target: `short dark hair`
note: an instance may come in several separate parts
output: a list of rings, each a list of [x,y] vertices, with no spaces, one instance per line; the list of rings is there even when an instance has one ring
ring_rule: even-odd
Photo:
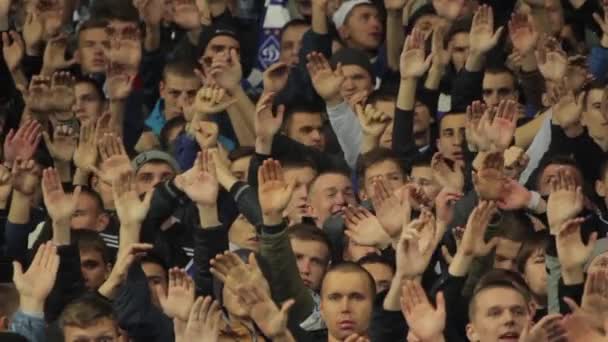
[[[134,6],[131,1],[117,0],[95,0],[91,7],[91,17],[96,18],[99,20],[118,20],[139,23],[139,12]]]
[[[535,172],[533,184],[537,190],[540,186],[541,177],[544,172],[546,168],[552,165],[565,166],[569,166],[575,168],[582,176],[582,172],[580,167],[576,160],[572,157],[568,155],[560,155],[556,155],[541,161],[541,165],[537,169]]]
[[[325,275],[322,284],[326,280],[329,274],[341,272],[342,273],[356,273],[363,274],[368,281],[370,292],[373,298],[376,293],[376,289],[375,282],[373,278],[369,272],[359,264],[352,262],[346,261],[337,264],[333,266],[329,269]],[[323,290],[323,286],[321,284],[321,291]]]
[[[90,230],[81,229],[79,230],[73,230],[72,235],[73,241],[75,241],[80,251],[94,251],[100,253],[104,265],[112,262],[110,255],[109,250],[103,239],[98,232]]]
[[[309,187],[310,188],[314,185],[321,176],[330,175],[341,175],[351,180],[351,177],[350,170],[345,168],[337,167],[333,167],[335,168],[331,168],[320,170],[319,171],[319,172],[315,178],[311,183]]]
[[[300,223],[292,225],[288,228],[287,232],[290,239],[294,239],[306,241],[314,241],[319,242],[327,246],[328,252],[327,261],[329,262],[331,260],[332,250],[332,245],[326,233],[321,229],[311,224]]]
[[[116,322],[116,320],[111,302],[95,292],[87,293],[66,305],[59,318],[59,325],[63,330],[67,326],[74,326],[82,328],[86,328],[91,326],[103,319],[109,319]]]
[[[381,147],[377,147],[365,153],[360,156],[357,162],[357,177],[362,185],[365,178],[365,174],[368,169],[373,166],[379,163],[386,161],[391,161],[395,163],[404,176],[406,174],[404,169],[400,162],[398,157],[395,152],[391,149]]]
[[[105,101],[105,94],[103,90],[103,86],[97,81],[91,77],[87,75],[82,75],[82,74],[76,76],[76,83],[85,83],[91,85],[95,90],[101,101]]]
[[[548,237],[546,233],[541,231],[533,232],[526,240],[523,244],[516,259],[517,268],[520,273],[524,275],[526,263],[531,256],[538,250],[546,250],[548,243]]]
[[[150,263],[158,265],[166,272],[168,272],[169,268],[168,262],[160,255],[158,251],[150,251],[152,252],[148,252],[145,256],[141,258],[140,263],[142,264],[146,263]]]
[[[388,84],[383,83],[381,87],[375,90],[368,96],[367,101],[368,104],[374,104],[379,101],[388,101],[395,102],[397,98],[398,88],[390,83]]]
[[[289,29],[293,27],[302,26],[310,26],[310,23],[303,19],[297,18],[295,18],[286,23],[282,28],[280,34],[280,41],[282,41],[284,33]]]
[[[2,283],[0,286],[0,317],[4,316],[9,318],[18,310],[19,306],[19,293],[15,287],[13,283]]]
[[[165,66],[163,70],[163,80],[166,81],[167,75],[169,73],[182,77],[198,78],[193,71],[198,68],[198,64],[192,59],[184,57],[179,58],[175,58],[169,61]]]
[[[531,293],[524,279],[517,273],[511,271],[499,269],[493,269],[486,273],[479,281],[475,287],[469,303],[468,312],[469,320],[471,320],[475,314],[476,309],[475,304],[476,297],[483,291],[494,288],[504,288],[511,289],[519,293],[524,299],[527,304],[531,298]]]
[[[231,151],[228,155],[228,159],[232,162],[245,157],[249,157],[254,155],[255,153],[255,148],[251,146],[241,146]]]
[[[290,103],[285,105],[285,110],[283,122],[282,127],[284,131],[291,124],[291,120],[295,113],[306,113],[319,114],[323,121],[325,111],[323,107],[320,103],[316,102],[311,102],[307,103]]]
[[[462,108],[451,108],[453,109],[449,112],[445,113],[439,117],[438,123],[437,127],[439,131],[440,136],[442,124],[445,118],[450,117],[452,117],[458,115],[465,115],[466,113],[466,109]]]
[[[584,101],[583,103],[586,109],[586,107],[587,99],[591,90],[597,90],[604,91],[608,83],[604,80],[602,80],[595,79],[585,85],[585,92],[583,100]]]
[[[454,21],[450,28],[450,29],[446,35],[447,41],[449,42],[456,34],[463,33],[469,33],[472,25],[472,17],[470,16],[464,16],[466,17],[459,18]]]
[[[80,38],[80,33],[81,33],[86,30],[93,29],[104,29],[108,26],[108,21],[102,18],[100,18],[92,17],[80,23],[77,28],[77,38]]]
[[[374,253],[369,253],[358,260],[357,263],[358,264],[362,266],[368,264],[381,264],[391,268],[392,271],[395,272],[396,268],[394,261],[382,255]]]
[[[96,205],[98,210],[102,212],[104,211],[104,206],[103,201],[99,193],[98,193],[94,190],[88,186],[81,186],[81,194],[85,194],[90,196],[94,201]]]
[[[525,242],[535,230],[531,220],[524,211],[520,210],[514,211],[502,211],[500,219],[498,223],[498,237],[517,242]]]
[[[298,168],[302,168],[309,167],[318,172],[318,166],[316,162],[308,155],[291,155],[285,154],[280,157],[279,160],[283,168],[283,169]]]
[[[510,75],[513,81],[514,90],[515,89],[517,89],[517,78],[513,71],[508,68],[504,65],[493,65],[485,68],[484,73],[484,77],[488,74],[501,74],[505,73]]]

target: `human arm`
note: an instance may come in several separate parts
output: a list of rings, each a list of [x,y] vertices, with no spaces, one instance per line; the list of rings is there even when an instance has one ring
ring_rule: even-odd
[[[403,12],[408,0],[385,0],[384,3],[387,11],[386,24],[386,43],[388,64],[390,69],[396,71],[399,67],[399,55],[402,49],[401,43],[405,40],[403,25]]]
[[[410,332],[422,341],[437,342],[444,341],[444,336],[443,332],[445,328],[446,320],[445,300],[442,291],[436,295],[435,308],[429,301],[426,293],[419,280],[407,280],[402,288],[401,301],[401,306],[403,314],[406,319]]]
[[[487,5],[483,5],[478,8],[473,18],[473,21],[469,36],[469,48],[470,50],[465,65],[465,70],[471,72],[478,72],[482,70],[484,63],[485,56],[490,50],[496,46],[501,35],[503,28],[501,27],[494,31],[494,15],[492,7]]]
[[[584,282],[583,267],[592,253],[594,247],[598,236],[597,232],[593,232],[590,236],[587,244],[584,244],[580,233],[580,225],[585,219],[577,218],[567,220],[561,225],[560,230],[556,236],[556,244],[557,252],[561,267],[562,278],[565,285],[579,284]]]

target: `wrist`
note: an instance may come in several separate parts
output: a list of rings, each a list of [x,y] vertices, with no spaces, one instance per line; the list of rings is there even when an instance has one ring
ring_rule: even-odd
[[[42,54],[41,49],[37,46],[26,46],[25,50],[27,56],[39,56]]]
[[[57,220],[53,220],[52,226],[53,228],[53,237],[52,242],[57,246],[65,246],[70,245],[71,241],[70,226],[70,218],[62,218]]]
[[[567,268],[563,268],[561,272],[563,281],[565,285],[571,285],[582,284],[584,281],[584,277],[583,270],[582,266],[574,266]]]
[[[263,224],[266,226],[276,226],[280,224],[283,220],[283,218],[281,214],[282,211],[278,212],[263,213]]]
[[[600,42],[601,46],[605,48],[608,48],[608,34],[603,34]]]
[[[256,137],[255,145],[255,149],[256,153],[264,155],[270,155],[272,147],[272,138],[260,137]]]
[[[217,227],[221,225],[218,215],[217,205],[205,205],[197,204],[199,214],[200,224],[203,229]]]
[[[38,299],[28,296],[20,296],[19,309],[24,313],[37,315],[44,314],[44,299]]]

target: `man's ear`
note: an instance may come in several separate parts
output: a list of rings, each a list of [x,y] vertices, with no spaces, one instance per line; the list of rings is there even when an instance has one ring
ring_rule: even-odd
[[[466,334],[469,341],[474,342],[478,342],[479,340],[478,334],[471,323],[468,323],[466,326]]]
[[[597,194],[601,197],[606,197],[607,195],[606,190],[606,186],[605,186],[603,181],[601,180],[596,180],[595,185],[595,190]]]
[[[163,93],[165,88],[165,84],[163,80],[162,79],[159,83],[159,92],[162,97],[163,95]]]
[[[337,30],[340,38],[341,38],[343,42],[346,42],[350,37],[350,29],[345,25],[342,26],[342,27]]]

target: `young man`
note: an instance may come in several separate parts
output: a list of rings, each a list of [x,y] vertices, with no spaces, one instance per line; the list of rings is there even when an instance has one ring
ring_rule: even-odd
[[[439,124],[439,136],[437,140],[437,150],[446,158],[454,162],[457,166],[464,167],[464,157],[462,147],[462,145],[465,140],[465,128],[466,118],[464,112],[452,112],[444,114],[440,119]]]
[[[179,173],[179,167],[176,161],[168,154],[161,151],[153,150],[151,151],[143,152],[135,157],[132,162],[132,165],[135,171],[136,183],[136,189],[139,194],[143,194],[154,189],[157,184],[170,179],[178,173]]]
[[[247,182],[248,176],[248,172],[251,159],[255,151],[253,147],[239,147],[229,153],[228,158],[231,162],[230,167],[230,171],[238,180],[243,182]]]
[[[106,107],[105,96],[101,87],[94,79],[83,76],[77,79],[74,88],[74,96],[75,100],[74,105],[74,114],[81,124],[84,124],[94,122],[102,115]]]
[[[92,18],[84,22],[78,27],[77,40],[78,45],[77,50],[81,72],[83,75],[92,75],[101,74],[106,71],[106,51],[109,47],[109,38],[106,31],[107,22],[104,20],[100,20]]]
[[[64,336],[64,341],[69,342],[75,342],[87,340],[114,342],[119,340],[120,334],[118,324],[114,314],[112,304],[104,298],[92,293],[76,300],[67,305],[61,315],[59,323]]]
[[[383,27],[379,12],[372,2],[367,0],[344,1],[333,16],[333,20],[341,40],[347,47],[358,49],[372,56],[378,51],[376,51],[382,42],[384,37],[383,32]]]
[[[300,19],[293,19],[283,26],[280,37],[280,47],[281,51],[279,61],[285,63],[290,67],[295,66],[299,63],[299,52],[302,44],[301,44],[304,33],[310,29],[310,24],[304,20]]]
[[[361,188],[360,195],[362,199],[367,199],[374,195],[374,182],[382,180],[386,181],[389,186],[389,191],[394,191],[405,184],[406,175],[395,154],[392,150],[384,148],[377,148],[364,154],[359,158],[358,167],[358,173],[359,183]]]
[[[80,269],[83,276],[85,285],[88,290],[95,291],[105,282],[111,272],[112,264],[108,250],[103,240],[97,232],[82,230],[77,232],[73,232],[75,241],[77,241],[80,257]]]
[[[283,125],[283,131],[289,138],[306,146],[312,147],[322,152],[325,148],[325,136],[323,131],[324,123],[324,114],[321,106],[311,105],[296,105],[289,106],[286,110]]]
[[[498,68],[486,68],[484,72],[482,84],[482,94],[483,100],[488,107],[496,107],[502,100],[509,100],[518,101],[518,92],[516,86],[516,78],[512,71],[505,67]]]
[[[319,174],[310,185],[309,196],[309,203],[311,210],[311,214],[314,216],[317,226],[321,227],[330,216],[342,213],[344,207],[350,204],[354,205],[357,203],[355,193],[348,172],[337,170],[328,170]]]
[[[303,224],[299,224],[288,228],[289,239],[294,254],[296,258],[299,274],[305,286],[315,292],[320,290],[321,282],[330,263],[331,251],[329,240],[323,232],[314,226]]]
[[[326,274],[321,287],[321,300],[320,307],[322,316],[327,326],[329,342],[343,341],[350,336],[356,334],[362,336],[367,336],[371,318],[373,302],[376,292],[374,279],[363,267],[353,263],[342,263],[331,268]]]
[[[311,184],[317,175],[317,170],[314,163],[305,159],[299,160],[284,160],[282,162],[285,178],[295,180],[295,188],[284,214],[290,224],[302,223],[304,217],[311,217],[311,211],[309,203],[310,187]]]
[[[395,265],[387,258],[377,254],[369,254],[359,259],[357,263],[370,273],[375,282],[376,288],[376,292],[379,293],[389,289],[393,278],[395,274]]]

